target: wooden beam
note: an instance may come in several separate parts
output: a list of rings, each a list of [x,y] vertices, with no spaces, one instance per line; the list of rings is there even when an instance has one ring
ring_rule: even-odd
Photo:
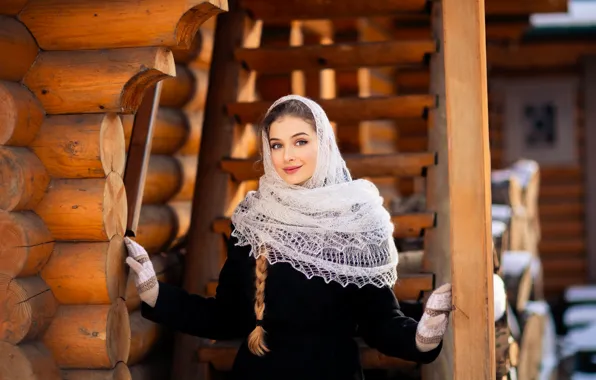
[[[425,230],[433,228],[435,221],[435,214],[431,212],[420,213],[393,215],[391,219],[395,227],[393,234],[394,238],[399,238],[418,237],[423,236]],[[215,233],[227,235],[228,239],[231,233],[231,221],[227,218],[218,218],[212,223],[212,228]]]
[[[432,53],[436,50],[436,42],[427,38],[414,41],[395,41],[344,43],[338,43],[330,45],[306,45],[294,47],[273,47],[254,49],[238,49],[235,55],[238,60],[242,61],[245,66],[260,73],[273,74],[289,73],[293,70],[319,70],[331,68],[354,68],[380,66],[413,65],[422,65],[426,55]]]
[[[584,62],[584,106],[585,118],[584,122],[586,135],[585,140],[586,147],[585,152],[585,157],[586,173],[592,173],[585,176],[586,180],[585,185],[586,203],[585,207],[586,217],[586,231],[593,231],[596,227],[596,120],[596,56],[592,56]],[[596,282],[596,234],[592,233],[586,233],[587,245],[588,277],[590,282]]]
[[[388,119],[411,118],[421,118],[426,110],[435,106],[435,97],[431,95],[413,95],[411,96],[395,96],[360,98],[315,99],[323,108],[331,121],[348,123],[358,121]],[[235,116],[240,123],[257,123],[272,103],[265,101],[230,103],[227,106],[228,113]]]
[[[246,8],[255,19],[261,19],[265,21],[288,22],[295,20],[326,19],[333,18],[360,17],[367,17],[383,15],[401,12],[415,11],[420,12],[426,8],[427,0],[381,0],[371,1],[353,0],[331,1],[309,0],[288,0],[282,5],[276,6],[272,4],[270,0],[240,0],[242,8]]]
[[[488,63],[491,70],[533,70],[545,68],[554,68],[574,66],[580,63],[580,59],[585,56],[596,55],[596,43],[587,41],[555,41],[551,42],[530,42],[509,46],[502,46],[488,45],[487,52]]]
[[[123,178],[127,196],[128,216],[126,231],[126,236],[136,236],[147,172],[153,137],[154,123],[159,106],[159,102],[163,81],[160,81],[147,90],[135,115],[131,135],[131,140],[127,155],[126,166]]]
[[[402,177],[422,176],[426,168],[435,164],[435,154],[424,152],[426,153],[419,153],[401,154],[397,153],[389,154],[348,154],[344,155],[347,166],[354,178],[371,177],[404,176]],[[221,166],[224,171],[231,174],[236,181],[257,180],[263,173],[262,166],[257,163],[255,159],[232,159],[223,160]]]
[[[493,299],[493,263],[491,247],[490,162],[488,143],[488,119],[484,11],[484,0],[444,0],[432,3],[433,32],[440,41],[440,52],[431,58],[431,93],[438,95],[438,108],[430,112],[429,149],[438,153],[438,164],[429,168],[426,187],[427,208],[437,212],[437,225],[425,235],[425,254],[424,270],[435,274],[437,287],[447,282],[452,282],[454,310],[452,314],[450,327],[444,339],[443,351],[436,361],[422,368],[422,378],[442,380],[492,379],[495,375],[495,341]]]
[[[568,10],[568,4],[569,0],[486,0],[485,5],[485,13],[488,15],[523,15],[537,13],[566,13]]]

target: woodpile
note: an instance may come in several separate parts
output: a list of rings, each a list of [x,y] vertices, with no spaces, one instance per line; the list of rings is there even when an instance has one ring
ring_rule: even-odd
[[[173,186],[153,191],[155,214],[149,212],[149,229],[140,235],[154,235],[153,252],[160,252],[187,232],[201,123],[200,112],[206,92],[206,52],[210,46],[209,38],[195,38],[202,23],[223,10],[207,1],[180,2],[165,9],[159,1],[148,1],[141,8],[133,2],[112,3],[109,7],[78,1],[9,2],[0,6],[0,48],[7,57],[0,64],[0,348],[3,355],[0,365],[0,379],[131,379],[130,365],[139,363],[158,344],[159,330],[139,317],[139,301],[130,279],[123,240],[128,216],[126,192],[123,179],[127,154],[127,124],[139,105],[147,88],[168,77],[164,101],[174,108],[189,103],[192,115],[184,116],[181,109],[168,108],[159,115],[154,147],[156,153],[167,157],[155,166],[159,169],[175,167],[168,160],[174,153],[190,155],[173,158],[178,175]],[[154,256],[161,280],[175,282],[179,277],[177,256],[166,257]],[[158,171],[154,180],[166,186],[171,174]],[[196,75],[185,64],[194,60],[203,66]],[[172,206],[165,203],[169,195],[180,203]],[[157,221],[164,213],[171,217]]]
[[[497,339],[497,379],[508,379],[515,373],[518,379],[556,379],[557,360],[554,324],[550,308],[544,299],[541,258],[539,254],[540,228],[538,217],[538,199],[540,176],[539,168],[536,162],[524,159],[516,162],[506,169],[492,171],[492,199],[493,233],[495,273],[503,282],[506,295],[506,313],[497,323],[496,333]]]

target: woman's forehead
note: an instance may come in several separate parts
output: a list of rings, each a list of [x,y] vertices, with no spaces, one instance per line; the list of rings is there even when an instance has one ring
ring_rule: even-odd
[[[306,134],[312,137],[315,133],[315,130],[313,126],[302,118],[291,116],[284,116],[274,121],[271,125],[269,131],[269,139],[278,139],[282,140],[291,138],[298,134]]]

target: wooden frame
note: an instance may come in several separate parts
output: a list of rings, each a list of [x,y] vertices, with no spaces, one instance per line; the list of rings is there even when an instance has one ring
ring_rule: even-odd
[[[484,0],[442,0],[433,3],[432,16],[433,34],[439,42],[440,51],[432,56],[430,92],[438,96],[438,107],[429,113],[429,150],[437,152],[437,166],[429,168],[426,189],[428,210],[437,212],[437,226],[425,234],[425,270],[435,274],[437,287],[447,282],[452,282],[454,310],[442,353],[436,361],[422,368],[422,377],[426,380],[442,380],[451,379],[464,380],[491,379],[495,377],[495,339],[493,301],[493,274],[490,191],[490,163],[488,137],[488,113]]]
[[[593,283],[596,282],[596,234],[592,233],[596,228],[596,56],[588,57],[584,62],[584,76],[583,81],[585,88],[584,87],[585,139],[585,176],[586,186],[585,190],[586,198],[586,222],[585,227],[587,243],[588,280]]]

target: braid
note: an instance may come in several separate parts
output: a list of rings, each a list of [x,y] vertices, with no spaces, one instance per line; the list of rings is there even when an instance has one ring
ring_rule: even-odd
[[[264,316],[265,304],[264,300],[265,294],[265,282],[267,275],[267,268],[268,262],[265,254],[263,252],[256,261],[256,267],[255,272],[256,276],[255,285],[256,289],[255,294],[255,301],[254,308],[257,321],[262,321]],[[266,352],[269,352],[264,340],[265,330],[258,324],[248,337],[248,346],[250,351],[257,356],[264,356]]]

